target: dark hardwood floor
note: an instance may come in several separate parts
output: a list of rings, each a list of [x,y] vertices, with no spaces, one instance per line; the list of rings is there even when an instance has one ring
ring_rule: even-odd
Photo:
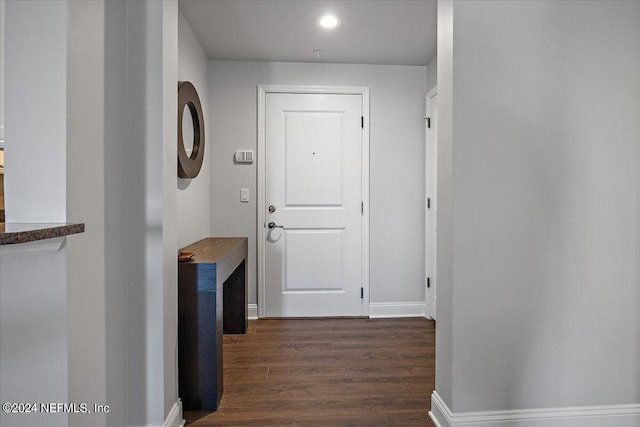
[[[400,319],[312,319],[262,320],[250,321],[247,335],[224,335],[224,394],[217,412],[184,412],[187,423],[190,427],[223,426],[434,426],[428,416],[430,405],[429,397],[435,386],[435,323],[422,318],[404,318]]]

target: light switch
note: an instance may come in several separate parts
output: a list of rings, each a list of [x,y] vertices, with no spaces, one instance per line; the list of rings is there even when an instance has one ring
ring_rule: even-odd
[[[235,162],[238,163],[246,163],[250,164],[253,163],[254,157],[254,152],[251,150],[239,150],[235,152]]]
[[[244,188],[242,189],[241,190],[241,202],[249,202],[249,189]]]

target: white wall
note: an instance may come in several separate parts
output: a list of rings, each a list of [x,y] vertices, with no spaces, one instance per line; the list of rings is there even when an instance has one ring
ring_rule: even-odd
[[[6,0],[0,0],[0,149],[4,148],[4,83],[5,79],[4,76],[4,60],[5,56],[4,52],[5,38],[5,8]],[[0,158],[0,163],[4,163],[2,158]],[[3,156],[3,152],[0,156]]]
[[[177,365],[177,299],[178,197],[176,144],[177,126],[176,120],[178,67],[178,10],[176,1],[150,2],[108,2],[104,3],[105,36],[104,59],[106,66],[104,77],[105,141],[104,152],[105,182],[105,272],[107,401],[112,408],[106,420],[109,426],[136,425],[178,425],[182,417],[178,396]]]
[[[439,188],[439,197],[451,198],[453,229],[445,231],[439,217],[438,288],[439,342],[451,340],[449,358],[437,357],[437,390],[442,389],[447,406],[455,412],[627,404],[639,404],[640,395],[640,143],[640,2],[441,2],[439,49],[439,144],[451,152],[451,183]],[[450,263],[451,274],[442,274],[440,261]],[[453,319],[441,329],[440,320],[444,313]],[[626,425],[638,425],[638,415]],[[440,291],[451,296],[445,304]],[[568,425],[549,421],[545,425]],[[453,11],[452,22],[445,11]]]
[[[70,222],[85,223],[85,233],[67,239],[67,249],[70,256],[67,262],[69,401],[107,404],[106,392],[105,297],[105,138],[104,74],[105,70],[104,40],[105,36],[104,1],[68,2],[67,89],[67,149],[66,153],[67,191],[67,217]],[[88,424],[98,427],[106,425],[106,415],[94,412],[90,414],[70,414],[69,426],[84,426]],[[114,412],[122,411],[120,407],[114,406]]]
[[[158,2],[127,2],[127,46],[126,103],[127,111],[126,134],[127,138],[126,203],[126,236],[128,295],[128,376],[129,410],[128,421],[130,425],[162,424],[178,398],[177,393],[177,170],[176,142],[178,10],[176,1]]]
[[[157,12],[161,17],[160,35],[162,42],[161,58],[154,58],[161,61],[162,76],[160,89],[162,113],[160,122],[154,121],[161,131],[162,155],[162,192],[163,202],[162,206],[163,296],[163,359],[164,405],[162,419],[167,423],[182,422],[182,411],[178,398],[178,299],[177,276],[178,227],[177,158],[176,150],[177,144],[177,111],[178,99],[177,94],[178,68],[178,29],[179,13],[177,0],[164,0]],[[177,418],[168,421],[170,413],[176,414],[176,408],[179,408]],[[152,334],[156,324],[150,323]]]
[[[190,81],[196,88],[202,105],[205,127],[205,153],[201,171],[195,179],[186,179],[178,178],[178,191],[177,195],[178,211],[178,244],[180,248],[210,236],[210,155],[213,141],[209,132],[210,128],[208,74],[207,75],[208,60],[206,55],[189,25],[183,16],[179,13],[178,34],[178,81]]]
[[[371,302],[424,302],[424,98],[426,87],[426,68],[416,66],[388,66],[332,64],[245,62],[211,61],[209,65],[211,120],[209,146],[212,151],[211,166],[211,234],[217,236],[249,236],[249,303],[257,303],[256,281],[256,165],[233,165],[233,153],[239,149],[257,150],[257,85],[262,84],[369,86],[370,90],[370,248],[371,276],[370,293]],[[250,188],[250,203],[240,203],[240,188]]]
[[[6,150],[5,189],[8,222],[65,222],[66,215],[66,137],[67,1],[6,2],[5,62]],[[0,253],[0,401],[5,402],[68,402],[67,353],[66,249],[37,253],[8,254],[8,248],[2,246]],[[8,414],[3,411],[0,415],[0,424],[7,427],[33,425],[67,426],[68,414]]]
[[[127,150],[126,119],[127,115],[126,90],[127,4],[122,2],[105,1],[104,80],[104,109],[105,113],[104,134],[104,185],[105,281],[105,352],[106,374],[106,401],[110,406],[110,410],[106,417],[107,425],[111,427],[127,426],[128,400],[128,311],[137,309],[128,299],[129,282],[127,276],[126,262],[127,258],[126,227],[127,168],[132,167],[127,160]]]
[[[64,249],[37,253],[6,254],[7,249],[4,245],[0,250],[0,399],[3,402],[70,402],[68,395],[66,274],[65,267],[68,252]],[[68,413],[55,414],[39,413],[15,414],[2,411],[0,415],[0,424],[5,427],[40,426],[64,427],[68,425]]]
[[[65,164],[66,160],[66,87],[67,1],[55,2],[41,0],[29,2],[6,2],[5,81],[5,202],[7,222],[66,222]],[[29,52],[28,58],[24,53]]]
[[[68,198],[69,216],[86,223],[86,235],[68,244],[72,259],[69,264],[70,341],[70,396],[78,400],[93,398],[96,402],[109,404],[110,412],[105,418],[94,414],[90,424],[112,426],[162,424],[177,403],[177,268],[175,259],[177,248],[177,213],[176,140],[178,11],[176,2],[105,2],[75,3],[69,6],[69,102],[74,104],[69,109]],[[71,416],[69,425],[87,425],[88,416]]]
[[[182,416],[177,393],[177,212],[176,133],[178,38],[178,11],[176,2],[8,2],[9,27],[7,33],[7,82],[15,89],[7,93],[7,106],[32,113],[7,115],[7,139],[13,141],[7,188],[15,198],[12,221],[46,220],[86,222],[86,234],[70,237],[62,250],[35,254],[8,255],[4,246],[0,257],[1,311],[0,345],[2,369],[0,392],[3,402],[81,402],[110,404],[110,415],[25,415],[0,414],[1,425],[151,425],[178,425]],[[55,204],[40,194],[40,189],[56,188]],[[26,192],[21,171],[31,172],[27,184],[35,191]],[[34,164],[42,170],[30,171]],[[27,100],[37,107],[30,110]]]
[[[436,278],[437,312],[436,356],[436,390],[446,402],[452,402],[453,327],[453,232],[452,179],[453,167],[452,150],[453,128],[453,39],[452,35],[453,23],[453,5],[451,1],[440,1],[438,5],[438,15],[437,78],[438,85],[437,146],[437,236]]]
[[[438,58],[437,56],[431,59],[427,65],[427,81],[426,86],[428,91],[436,87],[437,83],[437,66]]]

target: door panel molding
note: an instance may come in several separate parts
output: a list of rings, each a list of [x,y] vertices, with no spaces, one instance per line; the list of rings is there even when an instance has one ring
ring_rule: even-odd
[[[361,244],[363,297],[362,302],[362,316],[369,316],[370,287],[369,258],[369,164],[370,160],[369,127],[369,87],[351,86],[280,85],[258,85],[258,118],[257,165],[258,180],[257,209],[257,237],[258,245],[257,249],[258,279],[258,317],[265,317],[265,241],[267,233],[266,220],[264,209],[266,193],[266,97],[268,93],[303,94],[311,94],[362,95],[362,114],[364,118],[362,137],[362,192],[363,212],[361,218],[361,229],[362,235]]]

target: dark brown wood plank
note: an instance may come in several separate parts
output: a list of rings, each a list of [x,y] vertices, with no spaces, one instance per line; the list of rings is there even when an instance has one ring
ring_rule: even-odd
[[[245,238],[237,238],[206,238],[192,244],[181,249],[184,252],[195,252],[191,262],[219,263],[221,261],[237,248],[243,245],[248,240]]]
[[[194,427],[239,426],[434,426],[428,416],[430,405],[430,395],[435,386],[435,323],[422,318],[402,319],[275,319],[251,321],[246,335],[224,335],[224,363],[225,391],[217,412],[184,412],[187,424]]]
[[[248,326],[248,286],[246,270],[247,260],[245,258],[235,269],[225,281],[223,287],[223,329],[225,334],[245,334]]]

